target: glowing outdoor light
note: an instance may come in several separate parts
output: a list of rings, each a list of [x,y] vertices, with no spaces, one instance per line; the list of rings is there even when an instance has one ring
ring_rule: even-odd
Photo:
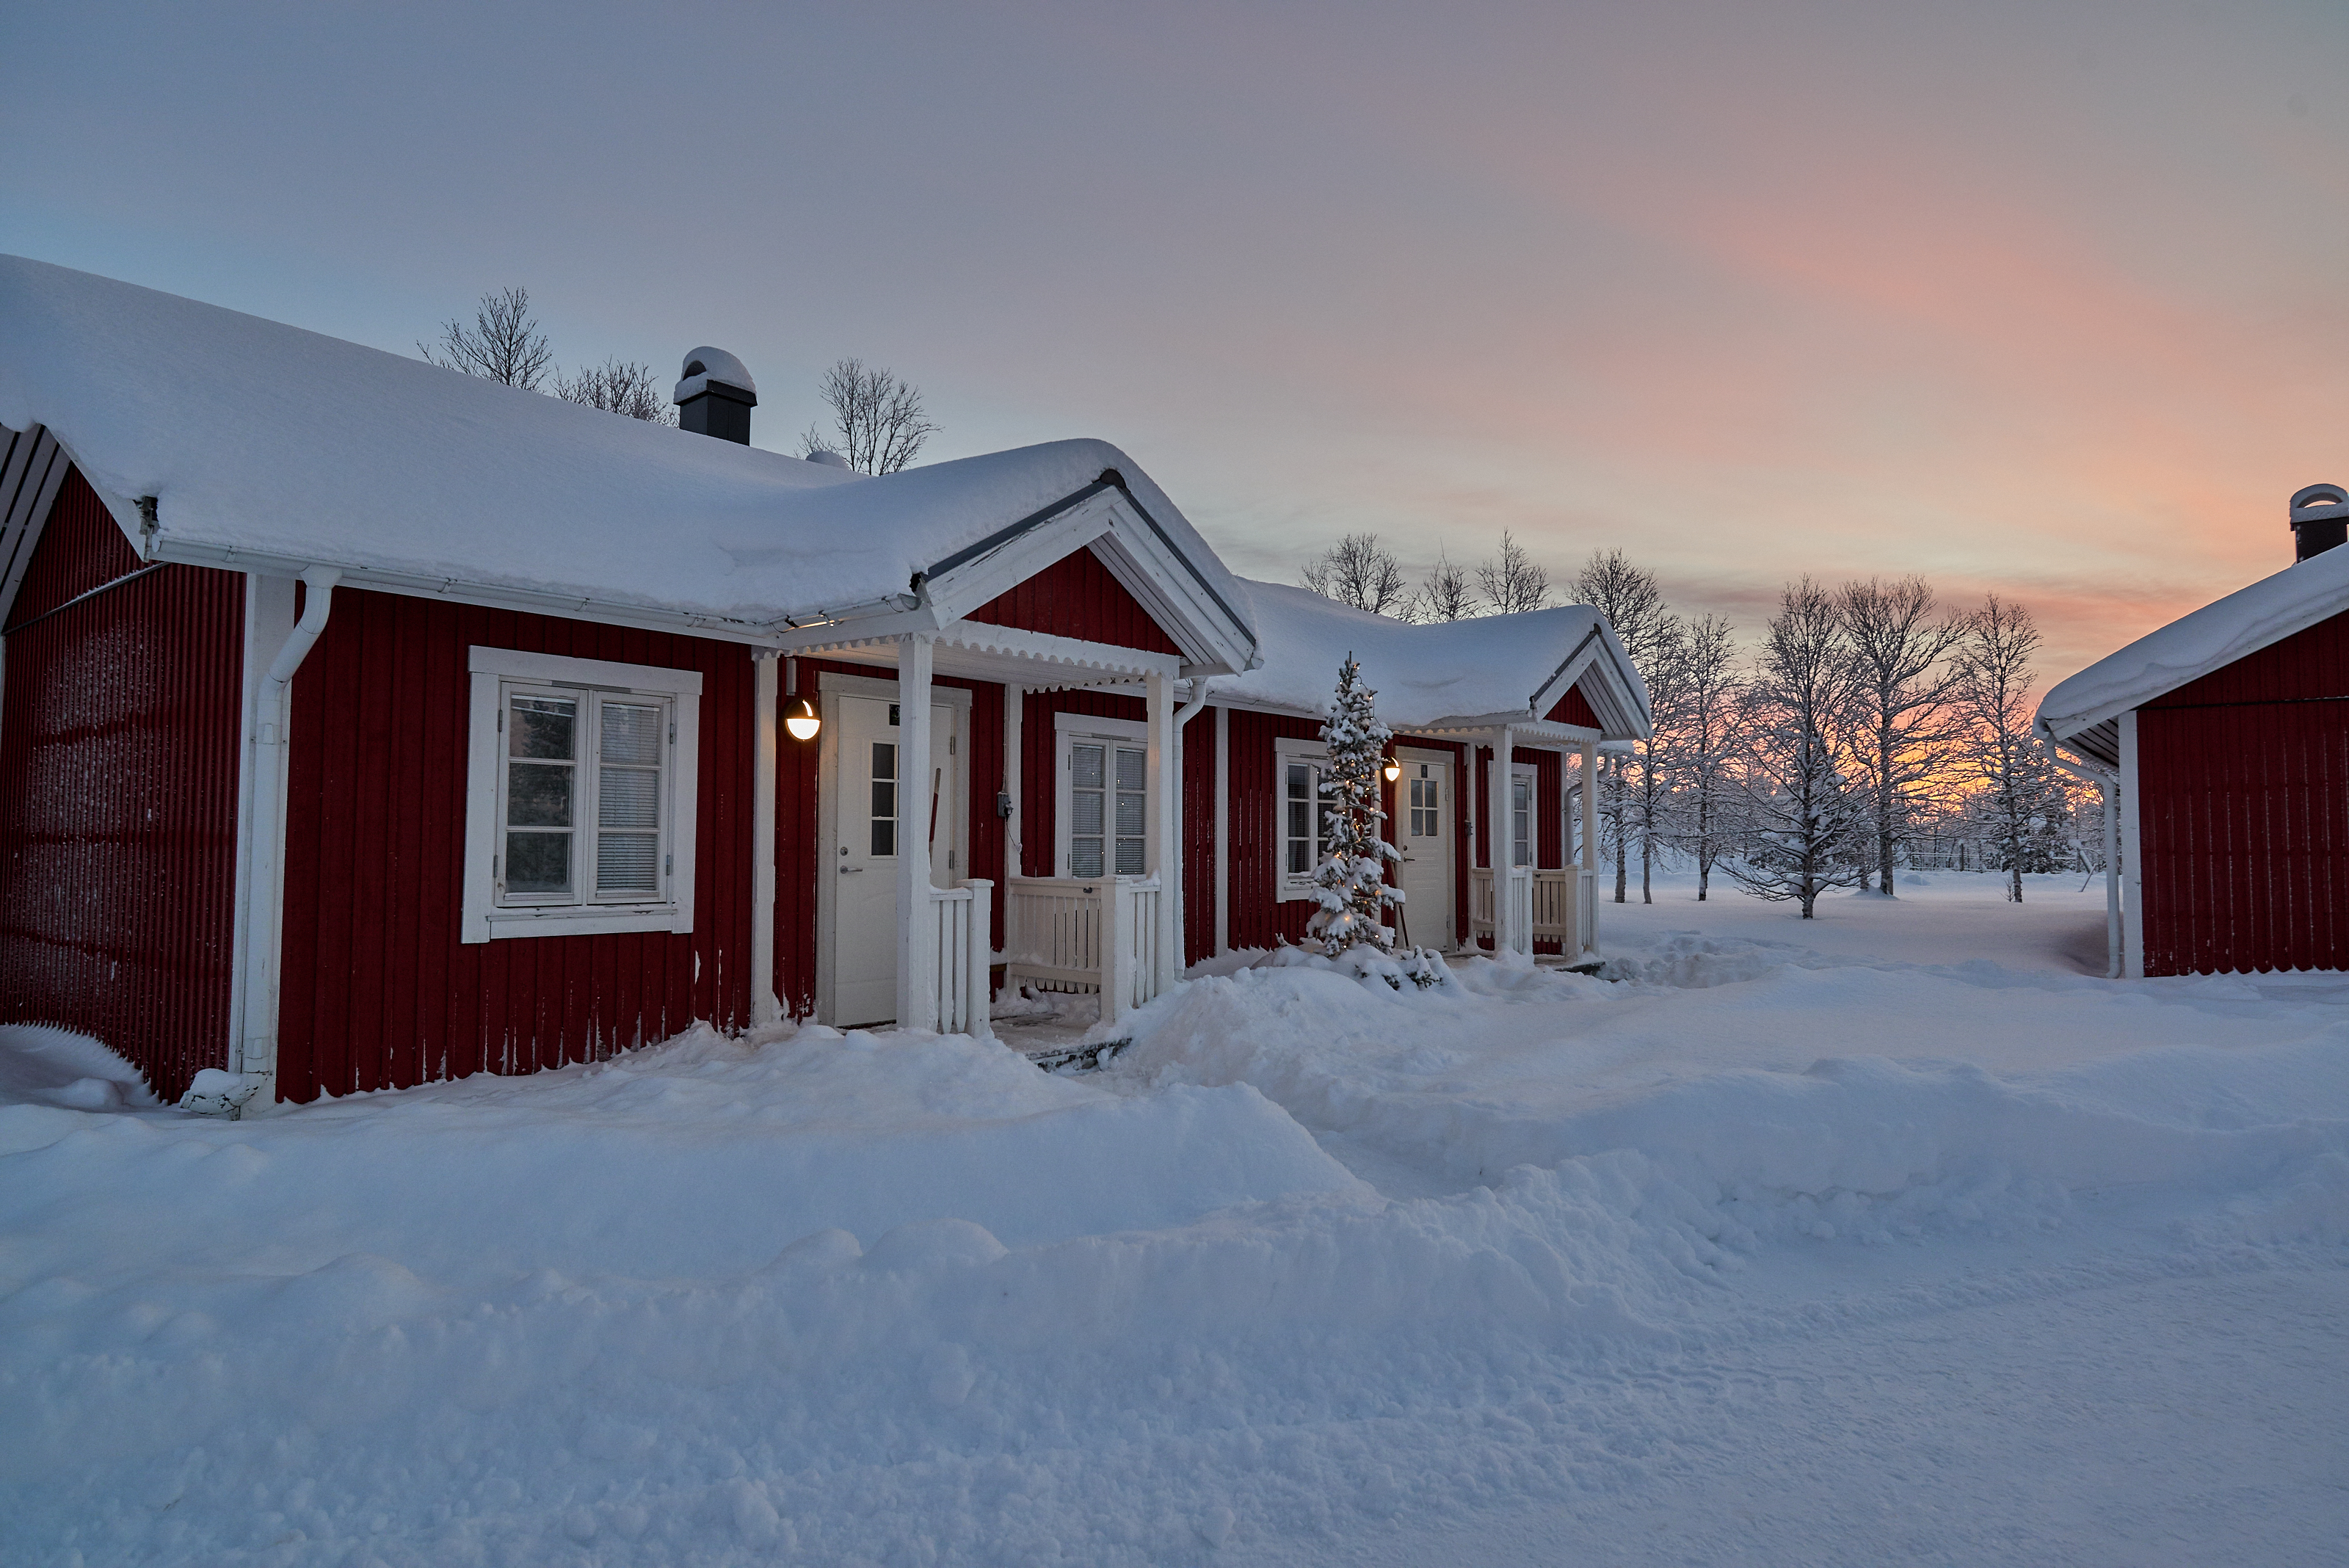
[[[1398,760],[1392,757],[1386,760],[1383,771],[1385,779],[1390,783],[1397,781],[1401,777],[1402,768]]]
[[[819,732],[822,721],[810,699],[799,698],[784,718],[785,727],[793,738],[802,741],[811,740]]]

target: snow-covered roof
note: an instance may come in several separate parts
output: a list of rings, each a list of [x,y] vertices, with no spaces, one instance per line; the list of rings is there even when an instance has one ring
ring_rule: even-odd
[[[594,410],[230,310],[35,261],[0,256],[0,426],[48,428],[136,541],[139,497],[157,499],[150,557],[282,571],[338,566],[348,582],[654,624],[678,623],[755,640],[783,623],[905,607],[915,577],[1115,474],[1120,491],[1211,604],[1240,605],[1237,584],[1174,505],[1122,451],[1102,441],[1064,441],[926,466],[880,478]],[[1244,650],[1249,644],[1245,625],[1226,628],[1225,645]]]
[[[1257,631],[1263,664],[1255,670],[1213,681],[1214,699],[1319,713],[1329,702],[1340,660],[1351,653],[1375,692],[1380,718],[1399,728],[1431,729],[1509,714],[1537,719],[1579,680],[1593,701],[1609,740],[1644,737],[1650,726],[1647,690],[1611,628],[1593,607],[1576,606],[1417,626],[1345,606],[1301,587],[1241,579]]]
[[[2349,547],[2335,547],[2295,564],[2158,628],[2057,684],[2046,694],[2038,710],[2037,725],[2042,732],[2108,764],[2118,763],[2116,717],[2349,608]]]

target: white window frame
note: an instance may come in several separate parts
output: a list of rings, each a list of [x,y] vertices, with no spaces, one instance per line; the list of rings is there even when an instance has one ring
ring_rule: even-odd
[[[1403,774],[1398,784],[1396,812],[1402,830],[1398,836],[1398,843],[1406,843],[1423,836],[1439,840],[1448,836],[1450,831],[1441,789],[1436,789],[1437,804],[1431,808],[1412,804],[1419,784],[1441,784],[1442,780],[1425,771],[1438,765],[1446,766],[1448,774],[1451,759],[1405,753],[1399,747],[1396,754]],[[1426,811],[1434,824],[1430,833],[1423,836],[1417,832],[1417,813]]]
[[[1299,874],[1288,871],[1287,795],[1288,768],[1293,763],[1303,763],[1314,769],[1316,798],[1321,788],[1319,780],[1327,766],[1328,746],[1319,740],[1281,739],[1274,741],[1275,763],[1272,796],[1271,842],[1274,846],[1274,876],[1277,902],[1308,900],[1317,897],[1314,869]],[[1319,856],[1311,857],[1318,867]]]
[[[1147,751],[1148,729],[1146,722],[1062,711],[1054,715],[1056,782],[1054,867],[1057,877],[1071,878],[1071,827],[1073,817],[1071,746],[1079,742]],[[1105,828],[1104,879],[1115,876],[1113,784]],[[1145,825],[1150,821],[1155,784],[1145,765]],[[1145,871],[1148,875],[1148,837],[1145,832]]]
[[[466,795],[466,828],[460,941],[472,944],[515,938],[654,931],[686,933],[692,930],[698,786],[699,672],[476,646],[470,648],[471,706]],[[563,902],[526,895],[502,900],[497,881],[506,758],[502,721],[509,695],[540,687],[553,693],[659,698],[671,711],[672,729],[664,760],[662,816],[665,866],[661,896],[649,899],[596,899],[583,861],[574,894]],[[596,831],[583,810],[575,832],[585,838]],[[578,765],[584,774],[595,762],[583,754]]]

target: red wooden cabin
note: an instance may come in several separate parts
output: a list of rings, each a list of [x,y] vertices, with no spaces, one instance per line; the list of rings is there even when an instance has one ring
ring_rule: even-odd
[[[2340,549],[2349,521],[2349,488],[2316,484],[2292,496],[2288,514],[2298,543],[2294,565],[2150,634],[2054,688],[2041,705],[2036,726],[2061,762],[2103,784],[2108,804],[2108,879],[2114,973],[2130,976],[2349,969],[2349,550]]]
[[[1604,623],[1584,609],[1415,629],[1232,576],[1149,478],[1112,446],[1070,441],[871,478],[747,445],[755,387],[730,355],[696,349],[678,389],[683,429],[647,425],[209,306],[26,261],[0,263],[0,1022],[57,1023],[105,1039],[173,1097],[204,1067],[232,1072],[244,1091],[290,1100],[592,1059],[707,1022],[730,1032],[788,1016],[988,1033],[991,992],[1007,981],[1100,991],[1111,1015],[1164,991],[1187,961],[1303,931],[1289,857],[1312,852],[1316,714],[1351,647],[1410,739],[1392,820],[1452,885],[1420,897],[1418,940],[1582,951],[1593,937],[1587,887],[1573,887],[1565,757],[1645,732],[1644,694]],[[1469,822],[1515,823],[1495,901]],[[1279,628],[1278,668],[1259,649],[1258,619]]]

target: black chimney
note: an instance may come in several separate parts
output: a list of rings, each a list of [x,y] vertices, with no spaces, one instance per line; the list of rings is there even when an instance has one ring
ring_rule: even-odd
[[[2292,495],[2289,514],[2296,543],[2295,561],[2304,561],[2321,553],[2342,545],[2349,535],[2349,490],[2338,484],[2316,484],[2303,488]]]
[[[681,380],[675,386],[674,400],[679,409],[680,429],[749,445],[750,410],[758,404],[752,378],[738,358],[723,350],[705,346],[693,350],[684,358]]]

